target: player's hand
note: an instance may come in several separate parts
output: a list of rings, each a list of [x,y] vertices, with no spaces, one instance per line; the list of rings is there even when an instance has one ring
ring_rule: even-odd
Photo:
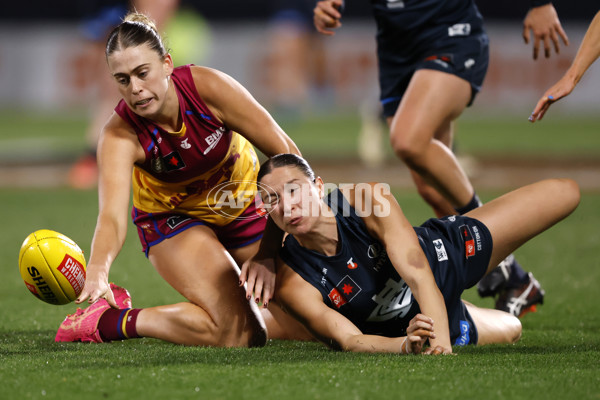
[[[318,2],[313,11],[314,15],[313,18],[315,26],[318,32],[327,35],[334,35],[333,29],[341,27],[341,19],[342,15],[339,11],[343,4],[343,0],[323,0]]]
[[[86,280],[82,291],[74,303],[80,304],[86,300],[91,304],[95,303],[98,299],[103,298],[107,301],[110,306],[114,308],[118,308],[114,298],[114,295],[110,287],[107,274],[99,272],[99,268],[96,268],[92,265],[88,265]]]
[[[529,121],[534,122],[542,119],[546,112],[553,103],[570,94],[574,88],[576,84],[569,76],[565,75],[555,84],[549,89],[548,89],[537,103],[535,108],[529,117]]]
[[[540,42],[543,42],[545,58],[550,57],[551,53],[550,41],[552,41],[556,53],[559,54],[560,50],[560,46],[559,35],[565,45],[569,44],[567,36],[562,27],[554,6],[550,3],[537,7],[531,8],[527,14],[523,22],[523,39],[527,45],[530,39],[530,33],[533,32],[534,41],[533,44],[533,58],[537,60],[540,47]]]
[[[425,350],[423,354],[429,355],[452,354],[452,350],[451,348],[447,348],[437,345],[439,346],[429,347],[429,348]]]
[[[409,323],[406,340],[404,344],[406,353],[411,354],[420,354],[425,343],[430,338],[435,339],[435,333],[433,327],[433,320],[430,318],[422,314],[417,314]]]
[[[243,264],[240,275],[240,287],[247,283],[246,290],[246,296],[249,301],[254,293],[254,301],[257,303],[263,302],[263,308],[267,308],[269,302],[272,298],[274,294],[275,282],[275,260],[271,258],[257,260],[252,257]]]

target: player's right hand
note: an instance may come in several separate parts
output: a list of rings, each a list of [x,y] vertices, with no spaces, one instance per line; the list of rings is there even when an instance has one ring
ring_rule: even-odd
[[[333,29],[341,27],[341,16],[340,10],[343,4],[343,0],[323,0],[318,2],[313,11],[314,13],[314,24],[318,32],[327,35],[334,35]]]
[[[91,304],[95,303],[99,299],[104,297],[110,306],[114,308],[118,308],[108,281],[108,276],[101,272],[97,272],[99,269],[93,267],[93,265],[88,265],[85,283],[82,291],[75,301],[76,304],[81,304],[87,299],[88,303]]]

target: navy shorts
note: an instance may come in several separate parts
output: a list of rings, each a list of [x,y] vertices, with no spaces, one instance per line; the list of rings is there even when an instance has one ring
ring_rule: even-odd
[[[431,219],[427,221],[416,230],[428,260],[438,286],[444,298],[448,314],[451,341],[455,345],[476,344],[478,339],[477,329],[461,298],[463,291],[475,285],[486,273],[491,257],[493,245],[491,234],[486,226],[481,222],[475,219],[463,216],[450,216],[440,219]]]
[[[486,33],[482,30],[475,32],[470,32],[465,36],[450,36],[438,33],[433,41],[430,35],[422,35],[421,39],[415,38],[415,45],[410,48],[410,52],[406,52],[406,48],[400,48],[395,41],[378,39],[379,80],[381,93],[380,97],[385,118],[394,115],[414,73],[420,69],[431,69],[449,73],[468,81],[471,85],[472,93],[469,105],[471,105],[482,84],[487,71],[489,60],[489,40]]]

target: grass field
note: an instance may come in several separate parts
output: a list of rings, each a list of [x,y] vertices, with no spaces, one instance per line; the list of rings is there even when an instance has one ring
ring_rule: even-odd
[[[533,271],[546,290],[546,302],[537,313],[523,317],[523,339],[514,345],[456,348],[456,356],[435,357],[349,354],[331,351],[317,343],[271,341],[263,349],[215,349],[178,346],[147,338],[99,345],[53,343],[56,329],[66,314],[75,311],[75,305],[51,306],[36,299],[27,291],[18,273],[17,261],[20,244],[30,232],[43,228],[54,229],[75,239],[88,254],[97,211],[97,199],[94,191],[0,188],[0,220],[4,229],[0,230],[0,301],[0,399],[332,399],[407,399],[411,398],[478,399],[600,399],[600,305],[597,299],[600,270],[598,251],[600,240],[600,193],[584,193],[580,206],[573,215],[515,253],[527,270]],[[522,120],[466,119],[460,122],[459,150],[477,155],[600,159],[600,142],[597,118],[561,118],[532,126]],[[32,116],[0,113],[3,132],[0,142],[0,162],[7,164],[38,158],[73,157],[84,148],[85,119],[60,116]],[[180,301],[181,297],[159,277],[142,253],[131,223],[127,241],[111,272],[111,280],[130,289],[135,307],[146,307]],[[304,153],[312,157],[345,158],[356,156],[357,117],[332,117],[307,121],[281,120],[281,124],[296,141]],[[413,225],[430,218],[430,211],[412,190],[394,191]],[[466,299],[483,306],[493,306],[490,299],[479,299],[472,289],[465,294]],[[500,193],[484,192],[481,199],[488,200]]]
[[[89,249],[97,205],[95,193],[67,190],[4,190],[0,191],[3,225],[0,252],[2,307],[0,311],[0,379],[2,383],[1,399],[26,399],[30,398],[67,399],[195,398],[210,399],[329,399],[333,398],[364,399],[402,398],[597,399],[600,393],[600,306],[596,300],[597,286],[600,281],[600,264],[597,252],[600,235],[596,227],[600,224],[600,194],[585,194],[579,208],[572,216],[519,250],[517,255],[522,264],[535,273],[547,291],[547,300],[537,313],[523,317],[523,339],[515,345],[457,348],[455,356],[434,357],[348,354],[331,351],[316,343],[272,341],[263,349],[214,349],[177,346],[151,339],[142,339],[98,345],[76,344],[55,344],[53,340],[57,326],[66,314],[74,311],[75,305],[54,306],[43,303],[29,294],[19,276],[17,266],[18,250],[25,236],[36,229],[49,228],[62,232],[77,241],[87,254]],[[111,272],[111,279],[127,287],[132,293],[134,306],[143,307],[179,301],[180,297],[160,279],[141,252],[134,231],[131,227],[126,244]],[[428,217],[429,213],[415,194],[404,191],[396,194],[414,225]],[[464,297],[485,307],[491,305],[490,300],[482,301],[470,290]],[[496,193],[483,193],[485,199]]]
[[[596,116],[562,116],[548,115],[541,123],[531,124],[524,118],[502,118],[498,116],[476,116],[472,113],[458,120],[456,140],[459,152],[481,157],[498,157],[503,156],[522,157],[582,159],[600,160],[600,119]],[[7,163],[12,161],[19,162],[30,159],[66,158],[75,156],[85,148],[84,134],[86,127],[86,117],[78,114],[69,116],[60,114],[32,115],[16,112],[0,112],[0,125],[3,129],[0,139],[0,162]],[[307,118],[276,118],[282,127],[294,140],[303,153],[314,159],[324,158],[332,160],[354,158],[357,154],[357,142],[361,124],[358,115],[341,114]],[[389,157],[393,157],[386,136],[383,140],[383,146]]]

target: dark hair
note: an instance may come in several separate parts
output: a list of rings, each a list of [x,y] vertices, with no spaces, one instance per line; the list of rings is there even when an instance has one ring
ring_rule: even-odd
[[[116,51],[131,47],[136,47],[140,45],[146,44],[163,59],[168,53],[168,49],[165,47],[164,42],[157,30],[156,25],[145,15],[140,13],[132,12],[125,17],[122,23],[113,29],[109,35],[107,41],[105,53],[107,58]]]
[[[293,166],[300,170],[311,182],[315,182],[315,175],[312,169],[309,165],[306,160],[296,154],[282,153],[272,157],[263,163],[260,168],[257,178],[257,182],[260,182],[264,176],[270,173],[273,169],[288,166]]]

